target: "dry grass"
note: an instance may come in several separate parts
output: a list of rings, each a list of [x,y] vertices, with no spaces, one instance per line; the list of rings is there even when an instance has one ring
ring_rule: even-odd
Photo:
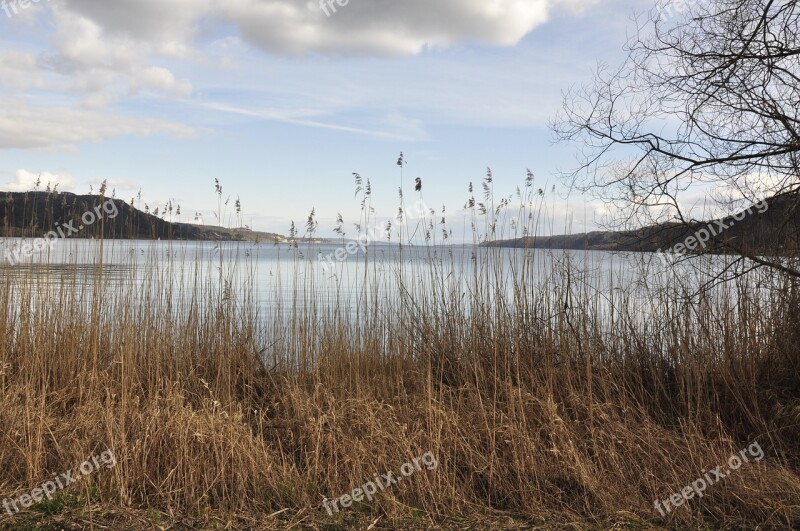
[[[314,294],[318,266],[297,259],[303,282],[284,278],[283,287],[308,304],[257,311],[245,257],[229,263],[197,259],[201,280],[187,291],[167,280],[172,261],[151,263],[147,271],[132,269],[111,282],[104,275],[82,285],[75,267],[49,273],[56,283],[36,283],[37,269],[5,271],[0,307],[0,496],[14,498],[108,447],[116,454],[117,465],[14,517],[0,513],[0,527],[89,528],[93,523],[121,529],[258,528],[486,528],[784,528],[800,525],[800,289],[786,280],[771,278],[780,289],[757,291],[741,280],[734,298],[713,293],[687,303],[661,291],[644,300],[622,297],[609,306],[604,295],[576,287],[577,267],[567,276],[554,267],[545,288],[530,281],[542,263],[535,254],[516,262],[514,274],[499,251],[478,255],[472,269],[451,261],[425,271],[429,278],[400,274],[404,292],[391,300],[378,295],[392,276],[371,267],[357,286],[363,297],[356,313]],[[429,450],[438,458],[438,469],[419,472],[374,499],[329,518],[321,505],[323,498],[337,497]],[[653,506],[755,440],[767,451],[764,461],[748,464],[663,520]],[[246,272],[222,290],[208,273],[217,265]]]

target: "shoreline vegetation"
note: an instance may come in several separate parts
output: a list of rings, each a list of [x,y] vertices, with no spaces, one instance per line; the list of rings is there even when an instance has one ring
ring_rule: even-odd
[[[293,245],[295,274],[281,282],[293,295],[291,306],[265,310],[258,305],[251,278],[232,273],[251,270],[248,258],[208,254],[185,264],[153,254],[146,269],[129,267],[124,282],[110,283],[100,267],[92,282],[76,282],[77,273],[61,266],[51,282],[37,283],[32,268],[0,278],[0,497],[13,499],[102,450],[113,452],[117,464],[14,515],[0,514],[0,528],[263,529],[430,529],[787,528],[800,525],[800,292],[798,280],[763,268],[730,280],[724,288],[688,293],[677,274],[642,299],[576,282],[593,274],[569,264],[541,273],[536,251],[474,253],[470,269],[441,255],[424,271],[426,277],[376,268],[365,258],[363,274],[353,279],[359,302],[352,307],[316,290],[323,272],[303,244]],[[329,515],[322,504],[430,451],[437,469],[414,474],[393,487]],[[750,462],[662,516],[656,505],[754,442],[763,448],[764,459]],[[470,213],[475,243],[497,231],[497,218]],[[516,215],[533,235],[540,219],[529,193]],[[162,273],[181,267],[195,273],[190,291]],[[553,280],[542,287],[530,279],[546,273]],[[701,261],[702,272],[714,276],[713,262]],[[46,274],[50,267],[44,258],[37,267]],[[368,208],[361,226],[371,226]]]
[[[101,226],[90,228],[70,238],[139,239],[205,241],[235,241],[263,243],[335,244],[342,243],[342,238],[299,237],[255,231],[247,227],[227,227],[168,221],[166,207],[161,214],[141,211],[134,206],[135,200],[128,202],[110,198],[119,210],[118,219],[110,219]],[[471,243],[485,247],[611,251],[628,252],[665,252],[713,221],[687,220],[683,222],[660,223],[633,230],[612,230],[550,236],[526,236],[519,238],[491,237]],[[732,254],[737,249],[746,249],[755,254],[800,247],[800,210],[795,208],[796,194],[789,192],[762,202],[769,207],[757,216],[747,216],[740,220],[728,215],[716,221],[726,229],[712,237],[701,254]],[[79,221],[81,213],[91,209],[101,196],[95,195],[78,195],[66,192],[0,192],[6,200],[0,202],[0,216],[5,237],[37,238],[52,229],[53,225],[69,220]],[[367,238],[368,245],[393,244],[375,237]]]
[[[72,237],[76,239],[144,239],[161,240],[286,242],[286,238],[278,234],[254,231],[245,227],[236,228],[168,221],[164,218],[180,218],[180,206],[167,205],[161,210],[157,208],[151,212],[146,204],[144,212],[136,207],[136,198],[127,201],[97,195],[80,195],[67,192],[34,191],[30,192],[0,192],[0,221],[3,225],[3,236],[8,237],[20,237],[37,238],[50,231],[55,224],[72,221],[79,225],[82,213],[90,212],[98,202],[112,201],[120,213],[113,219],[107,219],[105,223],[89,227]]]
[[[773,197],[754,205],[743,204],[742,213],[755,209],[758,215],[731,215],[709,220],[688,220],[655,224],[633,230],[602,231],[554,236],[531,236],[520,238],[495,240],[482,243],[483,246],[492,247],[586,250],[634,252],[665,252],[709,225],[718,225],[722,229],[714,233],[702,250],[696,254],[735,254],[737,249],[746,249],[753,254],[764,254],[773,253],[777,250],[800,248],[800,211],[796,209],[797,194],[793,192]]]
[[[276,1],[248,18],[244,2],[228,14],[210,5],[179,14],[181,32],[141,31],[154,16],[171,29],[165,6],[146,6],[136,24],[83,6],[40,21],[56,32],[50,52],[12,54],[10,99],[8,161],[30,149],[61,149],[125,135],[189,131],[172,119],[191,125],[217,122],[164,112],[159,95],[225,105],[193,105],[201,113],[263,107],[255,83],[233,91],[198,76],[197,97],[178,96],[193,78],[191,68],[176,76],[159,66],[143,84],[137,77],[146,58],[192,59],[211,49],[220,66],[251,65],[244,46],[217,46],[214,34],[280,54],[307,50],[316,62],[363,55],[378,74],[360,68],[321,105],[283,94],[311,94],[303,68],[275,69],[273,93],[293,121],[245,111],[247,121],[176,149],[157,149],[151,183],[196,149],[221,146],[189,165],[205,175],[219,167],[237,170],[237,182],[274,196],[288,190],[325,205],[324,216],[331,216],[335,194],[309,188],[338,182],[341,160],[374,148],[403,136],[372,134],[389,128],[414,133],[418,167],[399,154],[396,182],[380,170],[380,184],[398,192],[395,206],[374,195],[371,180],[353,172],[358,219],[334,218],[336,239],[320,239],[317,209],[283,235],[255,232],[243,221],[242,206],[214,178],[214,227],[169,201],[152,209],[138,197],[122,202],[104,180],[96,196],[61,193],[37,176],[34,192],[0,194],[1,235],[22,238],[0,271],[0,529],[304,529],[319,530],[448,529],[679,530],[800,529],[800,2],[767,0],[657,1],[626,24],[625,58],[617,67],[600,60],[586,83],[576,81],[562,93],[561,108],[547,124],[557,141],[575,146],[575,166],[556,174],[564,192],[602,201],[583,207],[618,231],[543,237],[571,224],[578,209],[530,171],[514,192],[496,183],[491,169],[468,189],[467,203],[409,213],[414,204],[424,205],[422,172],[441,167],[442,179],[429,189],[455,197],[450,180],[483,151],[501,158],[524,135],[540,138],[541,112],[523,113],[520,88],[502,94],[492,89],[528,71],[496,75],[469,66],[515,67],[558,48],[550,33],[575,42],[575,31],[546,30],[539,41],[526,36],[548,18],[549,3],[499,2],[461,6],[456,34],[441,31],[451,22],[453,2],[402,8],[411,17],[364,2],[329,31],[315,32],[314,11],[284,8],[277,19],[299,29],[256,39],[253,29],[282,10]],[[459,62],[454,105],[424,122],[444,93],[412,78],[423,71],[392,58],[385,71],[369,56],[439,54],[440,47]],[[113,162],[146,158],[154,142],[114,143],[100,162],[71,168],[83,174],[115,174]],[[593,55],[591,38],[547,60],[551,79],[534,87],[535,105],[545,105],[572,53]],[[56,134],[26,123],[48,114],[47,95],[57,95],[52,127],[85,115],[62,106],[81,103],[89,121]],[[380,109],[386,90],[360,89],[381,77],[415,84],[410,98]],[[54,254],[43,252],[57,237],[95,239]],[[561,166],[562,153],[533,149],[541,167]],[[37,167],[64,168],[77,160],[24,157]],[[310,136],[297,127],[319,126],[357,139]],[[293,129],[281,138],[254,123],[262,118]],[[492,141],[456,160],[483,138],[469,133],[483,122]],[[365,242],[383,237],[397,248],[372,251]],[[601,12],[588,13],[572,30],[603,21]],[[90,31],[92,39],[62,39],[73,28]],[[569,249],[650,253],[582,255]],[[56,73],[74,77],[58,97]],[[512,126],[484,118],[499,108]],[[227,241],[231,244],[175,244],[178,240]],[[97,102],[121,125],[109,128]],[[261,241],[278,246],[263,262]],[[524,46],[516,56],[491,48]],[[349,35],[337,45],[331,37],[344,27]],[[30,171],[18,170],[17,183],[30,182]],[[298,155],[317,159],[292,168]],[[470,100],[482,111],[463,116]],[[108,54],[90,49],[108,40]],[[275,185],[301,177],[303,186]],[[459,130],[457,136],[416,135]],[[340,244],[332,254],[319,243]],[[386,46],[398,34],[401,48]]]

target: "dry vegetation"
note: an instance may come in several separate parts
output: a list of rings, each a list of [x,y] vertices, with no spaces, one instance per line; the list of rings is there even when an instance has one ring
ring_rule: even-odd
[[[541,251],[511,256],[505,251],[485,251],[466,264],[446,252],[433,267],[423,268],[407,254],[411,269],[384,271],[370,263],[354,287],[361,295],[355,308],[318,292],[319,265],[300,258],[301,248],[292,252],[296,277],[281,280],[282,297],[295,302],[265,310],[258,305],[250,257],[166,258],[154,250],[149,268],[101,268],[82,283],[84,269],[37,264],[3,272],[0,316],[0,496],[13,498],[110,447],[118,464],[17,515],[0,514],[0,528],[109,528],[115,529],[260,528],[514,528],[785,528],[800,525],[800,288],[774,274],[758,287],[751,278],[686,300],[671,280],[644,299],[622,295],[614,299],[575,282],[586,270],[541,259]],[[758,440],[767,457],[742,468],[663,520],[653,506],[752,442]],[[435,454],[439,468],[419,472],[368,502],[328,517],[321,500],[337,497],[429,450]],[[183,266],[188,276],[178,283],[168,270]],[[387,299],[395,282],[404,290]]]

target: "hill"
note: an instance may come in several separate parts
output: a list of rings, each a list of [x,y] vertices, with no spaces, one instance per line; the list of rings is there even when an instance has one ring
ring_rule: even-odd
[[[800,212],[797,194],[783,194],[753,206],[735,215],[715,220],[684,223],[664,223],[626,231],[598,231],[586,233],[545,237],[532,237],[486,242],[480,245],[487,247],[533,248],[647,252],[666,251],[680,245],[694,244],[688,251],[720,253],[731,252],[731,247],[743,249],[756,254],[766,254],[778,252],[782,254],[793,254],[800,251]],[[701,238],[706,240],[704,246],[694,242]]]
[[[66,192],[6,192],[0,196],[0,234],[6,237],[41,237],[51,231],[60,232],[72,238],[140,239],[219,241],[285,241],[283,237],[277,234],[256,232],[246,229],[235,229],[170,222],[152,214],[143,212],[122,200],[92,195],[78,195]]]

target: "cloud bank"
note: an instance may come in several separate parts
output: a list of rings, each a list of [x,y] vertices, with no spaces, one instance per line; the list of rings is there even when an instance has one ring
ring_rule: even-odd
[[[93,0],[64,0],[65,9],[75,15],[89,20],[111,37],[147,42],[160,52],[181,55],[189,50],[192,39],[219,31],[221,26],[229,26],[246,41],[269,52],[292,55],[305,54],[342,55],[414,55],[428,48],[443,48],[471,42],[500,46],[514,46],[526,35],[549,19],[554,10],[562,8],[576,13],[593,4],[595,0],[423,0],[342,0],[343,6],[336,1],[314,0],[119,0],[112,3]]]
[[[331,0],[117,0],[113,2],[90,0],[60,0],[42,4],[25,19],[4,20],[18,37],[12,50],[0,51],[0,94],[7,104],[0,108],[0,149],[74,148],[82,142],[96,142],[119,136],[144,136],[162,132],[183,137],[193,133],[192,127],[155,116],[146,119],[139,110],[143,99],[169,101],[169,110],[188,101],[198,100],[192,78],[202,72],[224,73],[225,48],[255,49],[274,57],[406,57],[469,44],[512,47],[559,11],[578,12],[598,0]],[[391,127],[403,131],[386,137],[424,136],[423,123],[394,111]],[[359,132],[373,128],[354,125],[331,125],[313,116],[287,122]],[[121,111],[120,105],[137,101],[134,113]],[[274,119],[273,113],[259,112],[266,119]],[[218,81],[225,84],[224,74]]]

